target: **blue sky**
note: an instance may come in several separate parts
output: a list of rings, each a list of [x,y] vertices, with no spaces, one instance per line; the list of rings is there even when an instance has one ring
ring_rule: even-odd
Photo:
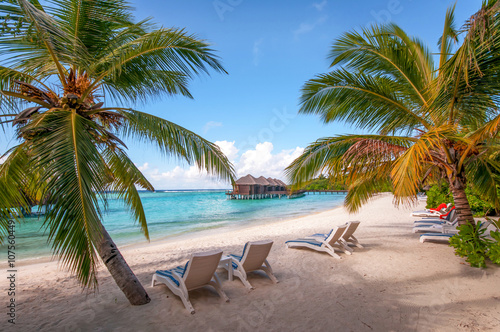
[[[165,27],[180,27],[210,42],[220,57],[229,75],[215,74],[195,78],[190,87],[194,100],[179,97],[169,98],[133,107],[167,119],[185,127],[220,145],[234,163],[240,177],[248,173],[283,178],[281,171],[311,142],[321,137],[349,133],[359,133],[362,131],[340,124],[323,125],[317,117],[297,115],[300,90],[305,81],[328,70],[327,54],[332,41],[344,32],[378,23],[396,22],[410,34],[420,37],[433,50],[437,50],[436,42],[441,34],[446,10],[453,2],[446,0],[403,0],[351,1],[329,0],[304,1],[194,0],[189,1],[153,0],[132,1],[137,19],[152,17],[154,22]],[[157,189],[204,188],[227,188],[228,184],[216,182],[199,174],[196,169],[177,160],[164,157],[153,147],[126,141],[132,160],[139,166]],[[459,26],[481,6],[481,0],[457,0],[456,21]],[[3,151],[14,144],[7,135],[0,146]]]

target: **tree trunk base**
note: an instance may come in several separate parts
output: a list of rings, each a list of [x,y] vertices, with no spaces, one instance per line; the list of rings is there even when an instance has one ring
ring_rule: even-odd
[[[144,288],[128,265],[115,244],[102,225],[102,237],[97,249],[103,261],[116,283],[132,305],[143,305],[149,303],[151,300]]]

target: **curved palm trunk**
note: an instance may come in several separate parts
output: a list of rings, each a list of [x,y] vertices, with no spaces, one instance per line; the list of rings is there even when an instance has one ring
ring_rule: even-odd
[[[101,231],[102,237],[97,249],[99,254],[115,281],[132,305],[141,305],[149,303],[151,300],[144,288],[128,265],[115,244],[103,226],[101,224]]]
[[[458,218],[458,224],[463,225],[468,223],[475,224],[473,216],[465,191],[465,184],[466,182],[464,176],[457,175],[454,181],[450,181],[450,188],[452,192]]]

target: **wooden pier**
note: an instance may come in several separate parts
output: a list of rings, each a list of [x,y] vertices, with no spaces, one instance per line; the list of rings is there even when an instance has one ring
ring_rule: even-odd
[[[241,194],[232,190],[230,190],[225,192],[228,199],[233,200],[250,200],[261,199],[286,198],[290,199],[302,197],[305,195],[305,191],[301,190],[302,191],[294,191],[293,193],[287,190],[283,191],[274,191],[268,192],[264,194]]]
[[[345,194],[349,191],[347,190],[304,190],[304,192],[309,193],[311,193],[316,194],[316,193],[320,194],[324,193],[327,194]]]

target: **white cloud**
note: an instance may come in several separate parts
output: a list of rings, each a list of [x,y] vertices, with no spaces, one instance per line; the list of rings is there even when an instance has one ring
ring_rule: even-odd
[[[235,141],[230,142],[225,140],[223,141],[218,141],[214,142],[221,150],[227,157],[230,161],[234,161],[235,160],[237,156],[239,151],[236,147],[235,145]]]
[[[313,5],[318,11],[322,11],[323,9],[327,4],[327,0],[323,0],[322,2],[318,3],[313,3]]]
[[[210,129],[218,127],[222,127],[224,125],[220,122],[212,121],[210,121],[206,123],[203,128],[203,132],[206,134]]]
[[[145,163],[141,166],[136,167],[142,172],[148,169],[149,167],[149,163],[145,162],[147,163]]]
[[[312,31],[318,26],[326,22],[326,21],[328,17],[326,15],[322,15],[324,16],[319,17],[315,22],[309,23],[302,22],[297,29],[293,31],[294,37],[296,39],[297,39],[302,35],[308,33]]]
[[[258,66],[260,62],[260,60],[262,56],[261,45],[263,41],[262,37],[261,39],[258,40],[254,42],[252,53],[253,53],[253,64],[256,66]]]
[[[302,153],[304,149],[299,147],[274,153],[274,145],[270,142],[265,142],[257,144],[254,148],[246,151],[238,158],[239,151],[235,146],[235,142],[221,141],[215,142],[233,163],[238,177],[244,176],[249,173],[255,176],[261,176],[277,178],[285,180],[283,170],[296,158]],[[223,189],[230,188],[230,184],[218,181],[213,177],[208,175],[205,171],[201,171],[195,166],[182,167],[178,166],[170,170],[161,170],[157,167],[151,167],[147,162],[138,168],[143,172],[147,179],[158,189]]]
[[[272,154],[274,147],[271,142],[264,142],[256,145],[255,149],[246,151],[241,157],[239,161],[236,165],[236,168],[238,177],[243,176],[247,174],[251,174],[258,177],[258,176],[262,175],[266,177],[270,177],[284,179],[283,170],[296,158],[303,152],[304,148],[296,147],[295,149],[283,150],[276,154]]]
[[[219,182],[205,172],[207,171],[200,171],[197,166],[189,166],[188,169],[177,166],[170,171],[162,172],[157,168],[144,173],[146,177],[153,185],[157,189],[224,189],[230,187],[229,183]]]

